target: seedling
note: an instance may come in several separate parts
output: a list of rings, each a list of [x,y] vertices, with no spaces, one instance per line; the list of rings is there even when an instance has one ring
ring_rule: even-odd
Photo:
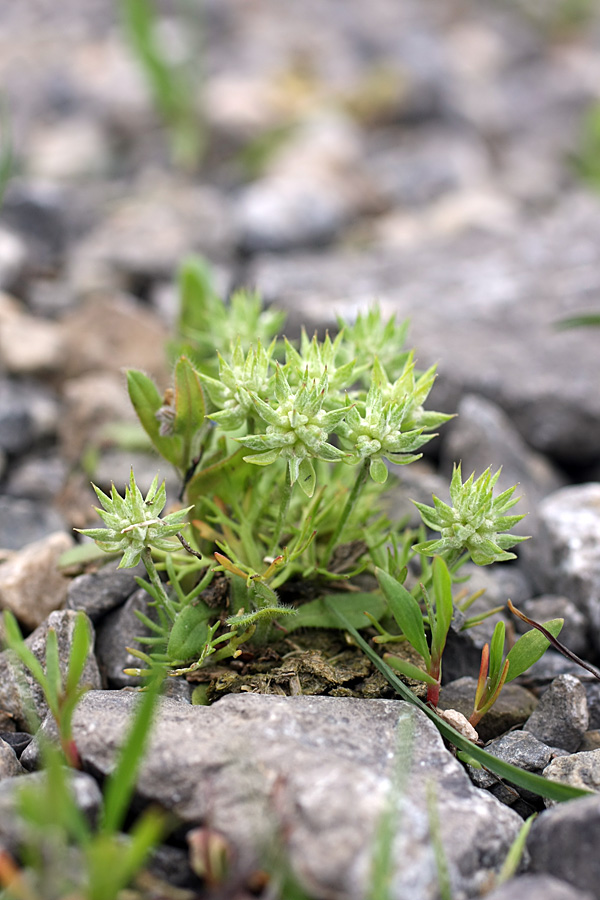
[[[90,632],[87,618],[83,612],[77,614],[73,631],[66,676],[62,676],[59,665],[58,645],[56,631],[52,628],[48,629],[45,658],[45,669],[37,658],[24,642],[17,620],[11,610],[4,610],[3,617],[6,643],[19,660],[29,671],[42,689],[48,707],[57,725],[60,742],[67,763],[77,768],[80,764],[76,746],[73,740],[71,723],[75,707],[87,688],[80,683],[90,648]]]

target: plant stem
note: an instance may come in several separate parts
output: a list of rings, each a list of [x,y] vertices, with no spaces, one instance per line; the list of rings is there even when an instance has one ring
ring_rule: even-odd
[[[334,550],[337,545],[350,516],[353,511],[366,483],[368,475],[370,462],[368,458],[363,461],[361,469],[342,511],[336,527],[329,541],[323,558],[322,565],[327,566]]]
[[[293,486],[291,482],[291,478],[289,466],[286,466],[286,477],[285,482],[282,488],[281,495],[280,505],[272,543],[271,555],[274,556],[278,555],[279,545],[279,541],[283,527],[289,508],[292,494]]]
[[[163,584],[161,580],[152,557],[152,553],[150,547],[145,547],[141,555],[141,559],[144,565],[150,581],[162,599],[163,606],[164,606],[168,609],[169,603],[169,599],[167,595]]]

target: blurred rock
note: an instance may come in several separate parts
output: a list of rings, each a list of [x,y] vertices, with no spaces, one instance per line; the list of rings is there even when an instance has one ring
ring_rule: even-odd
[[[581,891],[590,892],[595,899],[600,896],[598,888],[600,881],[600,860],[595,849],[600,838],[600,795],[562,803],[540,814],[532,826],[526,845],[531,858],[531,872],[551,875],[566,882]]]
[[[67,596],[68,579],[59,572],[58,563],[60,556],[74,545],[74,540],[70,535],[63,532],[57,532],[39,541],[29,544],[5,562],[0,565],[0,608],[10,609],[21,623],[29,630],[38,627],[52,611],[61,608]]]
[[[35,541],[41,540],[56,532],[64,532],[67,526],[65,521],[60,513],[45,501],[35,501],[18,497],[0,496],[0,549],[19,551]]]
[[[522,555],[524,566],[540,592],[560,593],[568,597],[583,614],[590,627],[589,636],[596,651],[600,645],[600,483],[590,483],[562,488],[542,501],[537,512],[537,538],[535,548],[524,547]]]
[[[55,434],[59,412],[56,395],[41,384],[28,381],[0,377],[0,449],[10,454],[17,454],[31,450],[32,446],[41,440]]]

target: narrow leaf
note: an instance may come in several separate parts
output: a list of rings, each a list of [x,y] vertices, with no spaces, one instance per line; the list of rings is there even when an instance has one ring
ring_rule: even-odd
[[[385,654],[384,659],[390,667],[398,671],[403,675],[408,678],[431,685],[437,685],[438,681],[432,676],[419,667],[400,657],[397,657],[390,654]]]
[[[205,405],[203,392],[200,380],[197,373],[188,359],[183,356],[176,363],[174,376],[175,388],[175,419],[173,425],[174,433],[181,437],[183,446],[180,466],[184,472],[188,470],[199,450],[199,433],[205,422]]]
[[[383,570],[376,568],[376,577],[385,596],[398,626],[405,635],[410,643],[424,660],[427,668],[429,668],[431,658],[426,638],[422,612],[417,601],[402,585]]]
[[[453,614],[452,581],[446,564],[441,557],[435,557],[433,561],[433,583],[436,607],[435,620],[432,629],[432,647],[437,658],[441,658]]]
[[[520,637],[507,655],[510,666],[507,678],[508,683],[529,669],[537,660],[541,658],[551,643],[549,639],[535,627]],[[560,632],[564,621],[561,617],[545,623],[543,627],[552,637],[556,637]]]
[[[132,403],[142,425],[157,451],[172,465],[177,466],[179,462],[179,455],[177,451],[177,442],[171,437],[159,435],[160,425],[155,415],[164,403],[153,381],[145,374],[136,370],[128,370],[127,375],[128,392]]]

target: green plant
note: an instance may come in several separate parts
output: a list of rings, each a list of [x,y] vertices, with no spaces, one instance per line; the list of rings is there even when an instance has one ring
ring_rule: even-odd
[[[120,7],[123,30],[130,48],[137,60],[144,75],[158,113],[166,125],[173,162],[184,169],[193,170],[199,165],[206,150],[207,134],[197,102],[196,93],[200,82],[198,71],[201,54],[198,46],[179,47],[169,53],[169,43],[160,33],[160,23],[153,0],[117,0]],[[185,30],[187,40],[199,30],[197,8],[186,10]]]
[[[4,610],[3,617],[6,644],[18,659],[30,672],[41,688],[50,711],[56,723],[62,749],[69,765],[78,766],[79,760],[76,746],[72,737],[72,717],[76,706],[86,689],[80,683],[90,649],[90,633],[87,617],[81,612],[77,614],[74,627],[67,667],[66,678],[61,675],[56,631],[49,627],[46,641],[45,668],[25,643],[15,616],[10,610]]]
[[[600,190],[600,103],[594,102],[587,110],[584,117],[577,151],[572,158],[572,163],[576,173],[582,181],[595,191]]]
[[[385,659],[405,675],[427,683],[429,703],[437,706],[446,638],[457,608],[465,612],[475,597],[461,599],[452,592],[459,568],[469,559],[482,566],[515,558],[510,549],[524,539],[509,532],[523,516],[508,514],[517,501],[513,488],[494,494],[500,471],[462,480],[461,467],[456,465],[450,484],[450,505],[434,496],[432,507],[415,504],[426,527],[441,534],[436,540],[391,524],[381,511],[389,468],[413,463],[439,426],[452,417],[424,408],[435,378],[435,367],[419,373],[412,352],[404,349],[407,325],[383,320],[377,308],[340,327],[337,337],[310,338],[304,331],[298,344],[276,338],[281,316],[263,308],[257,295],[235,294],[229,307],[215,294],[207,265],[195,258],[184,263],[180,278],[182,302],[177,338],[170,351],[176,354],[173,383],[163,397],[145,373],[128,372],[130,399],[154,447],[179,472],[187,508],[158,519],[165,497],[155,482],[145,502],[132,476],[125,498],[99,494],[108,528],[84,531],[108,549],[125,551],[121,566],[144,560],[150,581],[152,616],[139,615],[151,633],[140,639],[148,652],[133,651],[148,667],[129,671],[142,674],[157,661],[180,675],[241,652],[241,644],[263,644],[298,627],[335,627],[338,621],[329,609],[332,597],[354,627],[375,627],[377,644],[409,642],[422,659],[422,667],[388,654]],[[504,637],[498,629],[491,646],[484,649],[473,715],[474,723],[490,708],[506,679],[517,676],[548,646],[540,634],[519,642],[509,656],[510,676],[502,652]],[[312,578],[318,597],[298,607],[280,603],[278,590]],[[209,604],[203,595],[216,573],[230,582],[219,607]],[[382,592],[359,593],[351,580],[365,570],[376,574]],[[410,567],[420,566],[420,578],[410,587],[405,586]],[[191,528],[185,538],[181,532],[188,511]],[[464,623],[467,628],[482,619],[474,616]],[[330,585],[346,589],[332,595]]]
[[[78,614],[73,634],[67,674],[64,683],[59,671],[55,632],[50,628],[47,640],[45,670],[24,643],[14,617],[5,610],[4,617],[8,645],[31,673],[42,689],[59,730],[60,748],[53,745],[40,729],[37,734],[44,765],[42,781],[21,786],[16,797],[20,837],[19,862],[6,851],[0,852],[0,880],[5,900],[58,900],[75,895],[86,900],[114,900],[141,868],[148,855],[164,835],[167,825],[166,814],[151,808],[141,815],[127,834],[122,831],[133,793],[140,762],[146,750],[155,707],[164,675],[162,670],[154,668],[146,693],[142,694],[127,737],[120,751],[115,768],[105,783],[99,823],[94,827],[80,810],[74,795],[69,771],[64,764],[77,765],[79,760],[71,729],[73,712],[85,689],[79,685],[89,648],[89,629],[84,613]]]

